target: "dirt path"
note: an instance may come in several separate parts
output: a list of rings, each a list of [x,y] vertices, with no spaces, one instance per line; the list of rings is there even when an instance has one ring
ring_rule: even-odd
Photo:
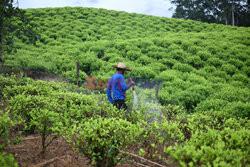
[[[58,76],[54,74],[50,74],[43,72],[27,70],[22,69],[13,67],[12,66],[0,65],[0,74],[6,74],[11,75],[11,73],[13,73],[19,76],[24,77],[29,77],[36,80],[50,81],[59,82],[66,82],[67,80],[65,78]]]

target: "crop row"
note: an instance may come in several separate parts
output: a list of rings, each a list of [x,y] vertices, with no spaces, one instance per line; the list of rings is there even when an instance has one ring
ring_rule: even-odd
[[[4,111],[0,111],[1,116],[0,127],[0,140],[4,141],[0,149],[7,147],[12,140],[9,138],[10,130],[16,126],[23,127],[22,131],[28,133],[39,133],[42,137],[42,153],[46,155],[46,149],[53,140],[62,135],[72,147],[87,157],[97,166],[115,166],[119,161],[127,156],[126,151],[132,151],[139,155],[165,165],[170,165],[169,158],[175,160],[174,164],[178,163],[182,166],[200,166],[204,165],[233,166],[243,166],[249,163],[248,157],[249,153],[248,142],[249,144],[249,120],[240,118],[236,119],[231,117],[227,112],[201,112],[193,114],[188,114],[182,108],[172,105],[164,106],[159,106],[153,103],[146,103],[144,98],[139,99],[138,107],[136,110],[131,107],[131,92],[129,93],[127,103],[130,109],[127,112],[118,110],[109,104],[105,96],[91,94],[89,95],[70,92],[65,84],[48,83],[41,81],[35,81],[25,78],[24,79],[13,76],[7,77],[0,76],[2,100],[7,106]],[[2,166],[14,163],[12,156],[1,152],[0,157],[5,161],[0,161]],[[139,89],[137,93],[140,98],[143,93],[148,99],[153,94],[148,90],[144,91]]]

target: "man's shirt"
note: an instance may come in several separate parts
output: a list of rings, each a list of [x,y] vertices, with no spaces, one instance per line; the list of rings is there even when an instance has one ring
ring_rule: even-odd
[[[122,74],[117,73],[113,75],[109,80],[109,81],[106,91],[108,98],[110,103],[114,103],[114,100],[125,100],[125,93],[127,89],[127,86],[124,80],[124,78]],[[113,93],[113,97],[112,99],[111,93],[111,89]]]

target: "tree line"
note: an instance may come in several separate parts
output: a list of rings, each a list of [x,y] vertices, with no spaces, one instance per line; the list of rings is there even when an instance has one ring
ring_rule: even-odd
[[[37,40],[41,37],[36,33],[36,27],[30,25],[30,20],[26,17],[25,16],[25,12],[24,10],[20,10],[18,6],[19,4],[18,0],[0,0],[0,62],[4,61],[2,60],[3,50],[6,49],[6,51],[10,52],[14,49],[13,46],[14,40],[15,42],[15,37],[19,38],[23,38],[25,36],[34,44],[36,40]]]
[[[172,17],[175,18],[181,18],[194,20],[211,23],[219,23],[227,25],[238,26],[244,26],[248,27],[250,24],[250,19],[249,8],[250,0],[170,0],[172,4],[176,5],[175,13],[174,13]]]

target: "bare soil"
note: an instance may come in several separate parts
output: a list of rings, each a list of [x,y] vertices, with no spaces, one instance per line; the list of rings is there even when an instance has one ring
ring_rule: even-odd
[[[15,145],[12,145],[5,150],[7,153],[11,153],[15,158],[15,160],[18,164],[19,167],[89,167],[93,166],[89,160],[83,155],[72,149],[62,136],[56,139],[47,147],[45,155],[41,154],[42,147],[41,144],[41,137],[38,135],[29,135],[27,136],[22,136],[22,140],[19,144]],[[118,164],[117,167],[129,167],[131,166],[138,167],[142,166],[135,162],[134,164]]]
[[[88,163],[91,162],[85,157],[81,155],[72,149],[64,139],[65,138],[59,137],[60,138],[54,140],[47,148],[46,152],[43,156],[41,153],[42,148],[41,147],[41,137],[38,135],[30,135],[23,138],[21,143],[17,145],[13,145],[5,151],[14,155],[16,161],[20,167],[31,167],[29,166],[38,167],[72,167],[85,167],[92,166]]]

